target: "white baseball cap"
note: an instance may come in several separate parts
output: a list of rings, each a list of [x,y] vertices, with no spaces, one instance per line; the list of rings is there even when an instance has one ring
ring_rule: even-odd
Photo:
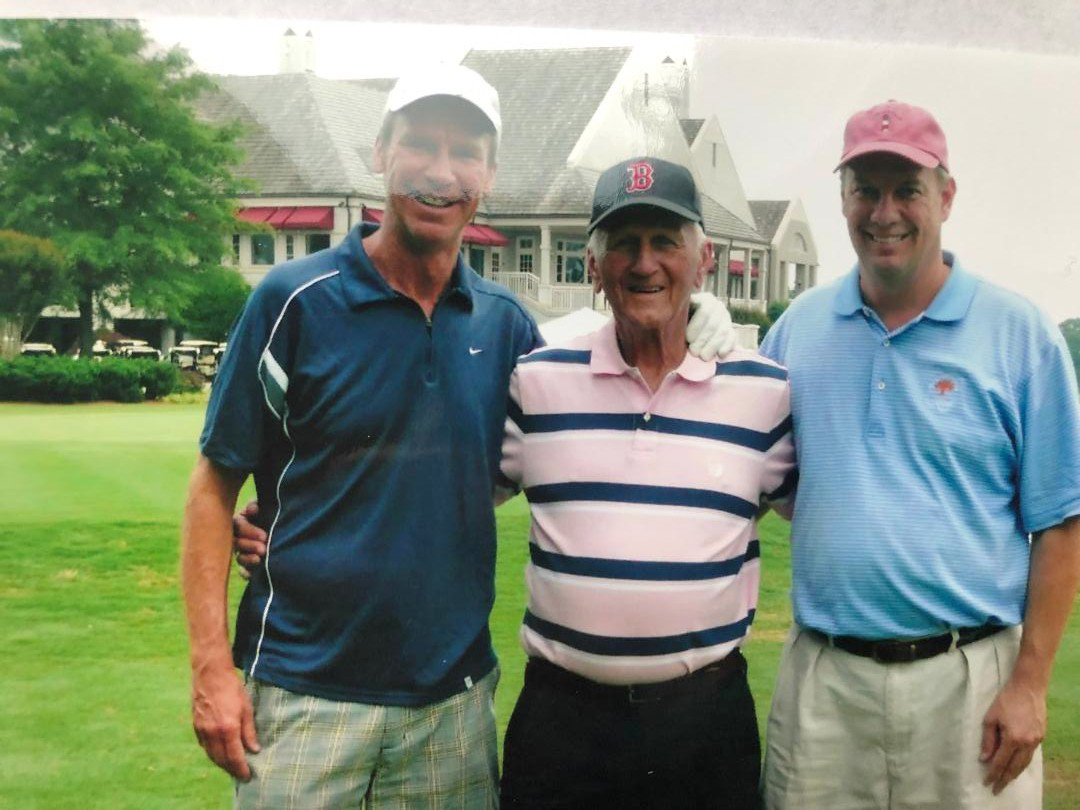
[[[448,96],[460,98],[476,107],[493,125],[497,140],[501,133],[500,105],[497,92],[479,73],[459,64],[430,67],[401,76],[388,94],[386,114],[396,112],[413,103],[422,99],[435,96]]]

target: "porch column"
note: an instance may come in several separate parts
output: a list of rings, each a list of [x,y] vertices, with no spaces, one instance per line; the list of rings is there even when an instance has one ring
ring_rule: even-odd
[[[549,285],[553,283],[552,276],[551,243],[551,231],[549,225],[545,224],[540,226],[540,240],[539,275],[541,285]]]
[[[766,249],[760,251],[758,298],[763,310],[769,298],[769,285],[771,284],[772,276],[769,265],[770,259],[769,251]]]
[[[717,296],[726,303],[728,298],[730,248],[729,243],[724,243],[717,246],[719,259],[717,273],[718,277],[717,282],[718,287]]]
[[[744,250],[743,290],[743,295],[742,306],[749,309],[751,305],[753,251],[748,246]]]

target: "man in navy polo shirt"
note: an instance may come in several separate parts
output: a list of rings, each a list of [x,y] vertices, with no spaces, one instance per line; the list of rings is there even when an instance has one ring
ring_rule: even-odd
[[[491,807],[497,802],[497,757],[492,698],[497,675],[487,622],[492,603],[495,536],[490,483],[498,462],[507,381],[517,358],[541,343],[535,324],[508,290],[478,278],[460,259],[462,232],[493,182],[500,121],[497,93],[480,76],[462,66],[402,78],[388,97],[386,121],[375,145],[374,168],[384,174],[388,201],[381,228],[362,226],[333,249],[276,267],[255,291],[235,328],[212,393],[184,517],[183,580],[191,642],[194,728],[209,757],[237,779],[237,806],[321,807],[392,806]],[[227,640],[226,584],[232,544],[231,519],[239,487],[253,473],[269,537],[267,558],[253,574],[240,606],[232,655]],[[243,668],[248,692],[233,668]]]
[[[803,293],[769,332],[761,351],[789,368],[795,440],[800,474],[792,531],[792,599],[796,624],[785,646],[768,726],[764,789],[768,808],[845,810],[849,808],[1041,808],[1041,741],[1046,731],[1046,697],[1052,664],[1080,577],[1080,409],[1072,364],[1060,330],[1028,301],[966,272],[957,257],[942,250],[941,229],[956,196],[944,134],[930,113],[892,101],[855,114],[847,124],[840,167],[842,207],[859,264],[840,282]]]

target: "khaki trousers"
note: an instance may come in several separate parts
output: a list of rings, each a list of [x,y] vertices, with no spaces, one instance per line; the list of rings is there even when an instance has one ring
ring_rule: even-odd
[[[979,761],[983,717],[1012,671],[1019,647],[1020,627],[1009,628],[990,637],[931,658],[910,663],[883,664],[833,648],[797,626],[790,633],[783,652],[767,730],[763,788],[766,810],[1038,810],[1042,805],[1042,753],[1041,746],[1027,769],[996,798],[982,783],[987,767]]]

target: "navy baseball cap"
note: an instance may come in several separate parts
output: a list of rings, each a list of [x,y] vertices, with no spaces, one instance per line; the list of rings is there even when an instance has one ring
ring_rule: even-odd
[[[586,230],[590,234],[605,220],[616,212],[632,206],[645,205],[664,209],[692,222],[703,224],[701,197],[691,173],[686,167],[657,158],[639,157],[621,162],[604,171],[598,179],[594,194],[590,221]]]

